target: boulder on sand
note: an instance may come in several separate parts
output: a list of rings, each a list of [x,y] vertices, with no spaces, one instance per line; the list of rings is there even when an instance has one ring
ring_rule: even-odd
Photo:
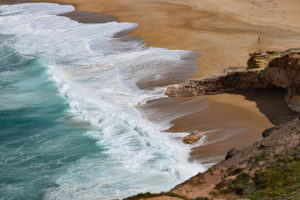
[[[197,131],[194,131],[192,132],[188,135],[184,137],[183,141],[188,144],[192,144],[197,141],[203,137],[203,134],[201,132]]]

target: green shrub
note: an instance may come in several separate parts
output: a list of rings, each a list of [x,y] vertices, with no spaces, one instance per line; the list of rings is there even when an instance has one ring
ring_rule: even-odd
[[[300,160],[299,156],[300,152],[300,146],[299,144],[293,149],[288,150],[285,154],[279,154],[275,156],[276,160],[269,164],[267,168],[256,171],[253,181],[255,186],[256,194],[257,195],[263,198],[270,198],[281,197],[284,199],[286,198],[283,196],[289,195],[298,190],[299,195],[300,185]]]
[[[235,175],[236,175],[242,172],[244,170],[242,168],[234,167],[230,168],[229,169],[229,174],[230,176]]]

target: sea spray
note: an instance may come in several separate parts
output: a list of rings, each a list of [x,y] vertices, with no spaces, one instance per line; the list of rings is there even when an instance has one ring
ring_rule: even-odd
[[[136,108],[137,104],[163,95],[162,86],[184,79],[190,76],[197,67],[194,59],[197,55],[191,52],[177,50],[173,51],[159,48],[147,48],[139,41],[122,40],[122,32],[127,32],[135,28],[137,24],[112,22],[100,24],[82,24],[65,17],[55,15],[75,10],[72,6],[46,3],[27,3],[0,7],[1,67],[0,71],[1,91],[1,160],[1,169],[0,184],[1,195],[7,199],[108,199],[119,198],[145,191],[159,192],[166,190],[204,169],[200,164],[187,163],[188,148],[182,145],[180,141],[168,136],[153,124],[142,117]]]

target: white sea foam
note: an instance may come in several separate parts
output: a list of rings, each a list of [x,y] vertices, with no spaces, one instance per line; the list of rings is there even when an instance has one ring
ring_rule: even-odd
[[[23,15],[28,13],[29,14],[43,14],[56,15],[64,13],[73,11],[75,10],[73,6],[69,5],[66,5],[62,6],[58,4],[54,4],[36,3],[29,3],[25,4],[21,4],[9,5],[5,5],[1,6],[0,11],[1,16],[6,15],[18,14]]]
[[[60,187],[50,190],[46,197],[50,199],[105,199],[118,198],[144,191],[152,191],[157,192],[168,189],[204,169],[202,165],[189,163],[187,160],[189,149],[176,139],[161,131],[159,127],[144,119],[135,107],[138,103],[142,103],[150,99],[161,97],[164,91],[163,87],[152,88],[151,87],[165,85],[189,77],[198,66],[193,59],[196,55],[191,52],[176,50],[172,51],[160,48],[146,48],[141,40],[124,40],[115,37],[118,33],[127,32],[135,28],[138,24],[112,22],[100,24],[82,24],[65,17],[54,15],[75,10],[72,6],[46,3],[32,3],[4,6],[0,6],[0,34],[9,34],[15,36],[15,40],[7,42],[24,55],[45,58],[48,62],[50,73],[59,86],[61,93],[66,96],[73,111],[83,119],[88,121],[95,127],[93,131],[85,133],[88,137],[96,139],[99,146],[104,149],[103,155],[88,156],[81,159],[56,181]]]

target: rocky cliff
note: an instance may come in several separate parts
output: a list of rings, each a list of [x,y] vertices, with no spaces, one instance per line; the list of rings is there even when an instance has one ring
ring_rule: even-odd
[[[128,200],[144,199],[159,200],[174,200],[183,199],[187,200],[236,199],[300,199],[300,117],[289,122],[276,127],[269,128],[262,133],[262,139],[254,144],[241,150],[232,149],[228,152],[223,161],[213,166],[203,173],[200,173],[183,183],[178,185],[170,191],[157,194],[153,194],[147,193],[128,198]],[[173,97],[180,96],[190,96],[228,92],[234,90],[242,90],[258,88],[282,88],[286,89],[286,102],[291,109],[300,113],[300,49],[290,49],[285,51],[276,51],[258,52],[250,53],[250,58],[247,63],[247,67],[230,67],[223,73],[199,79],[186,80],[184,83],[171,86],[167,89],[166,94]]]
[[[228,152],[224,160],[210,168],[205,173],[200,173],[183,183],[178,185],[169,192],[154,194],[147,193],[128,198],[128,200],[142,199],[161,200],[170,200],[183,199],[188,200],[231,199],[295,199],[300,199],[300,120],[296,119],[287,123],[267,130],[262,133],[263,139],[250,146],[239,151],[233,149]]]
[[[300,49],[289,49],[285,51],[270,51],[249,53],[250,57],[247,63],[248,67],[231,67],[224,71],[224,73],[214,75],[200,79],[194,79],[188,80],[180,84],[173,85],[168,87],[165,94],[171,97],[182,96],[190,96],[221,93],[228,92],[235,90],[242,90],[258,88],[274,88],[279,87],[287,90],[286,97],[286,101],[289,107],[296,112],[300,112]]]

